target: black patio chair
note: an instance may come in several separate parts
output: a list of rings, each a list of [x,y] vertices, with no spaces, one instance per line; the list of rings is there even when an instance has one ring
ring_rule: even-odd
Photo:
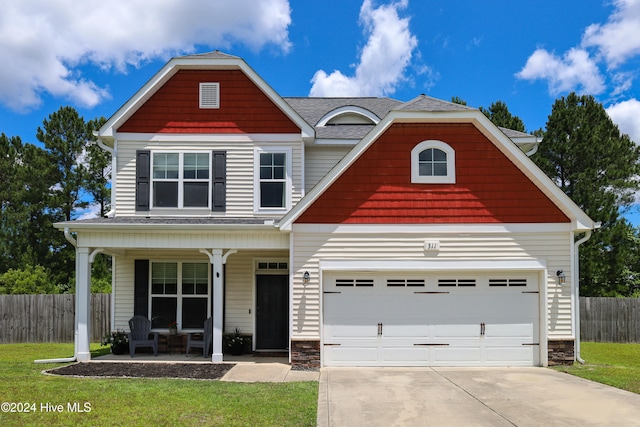
[[[140,315],[136,315],[129,320],[130,331],[128,335],[130,355],[133,359],[136,347],[148,347],[153,349],[155,357],[158,353],[158,332],[151,332],[151,321],[145,317]]]
[[[204,321],[204,330],[201,340],[195,339],[195,333],[189,333],[187,339],[187,346],[186,353],[188,356],[190,348],[203,348],[203,357],[208,357],[209,353],[209,349],[212,343],[212,337],[213,321],[212,317],[210,317]]]

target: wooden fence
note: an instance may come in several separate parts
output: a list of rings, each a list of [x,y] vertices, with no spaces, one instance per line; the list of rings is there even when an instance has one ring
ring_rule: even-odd
[[[0,343],[41,342],[74,342],[75,295],[69,294],[59,295],[0,295]],[[640,343],[640,298],[610,298],[580,297],[581,337],[582,341],[611,342],[629,342]],[[91,294],[91,342],[98,342],[110,332],[111,294]]]
[[[49,342],[74,342],[75,300],[75,295],[71,294],[46,295],[39,294],[37,295],[0,295],[0,343]],[[91,294],[91,317],[90,321],[91,333],[91,342],[100,342],[104,336],[110,332],[111,294]]]
[[[605,342],[640,343],[640,298],[616,298],[594,297],[580,297],[580,332],[582,341]]]

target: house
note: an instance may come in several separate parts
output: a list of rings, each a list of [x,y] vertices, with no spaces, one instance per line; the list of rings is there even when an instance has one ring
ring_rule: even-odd
[[[89,361],[88,310],[90,263],[97,252],[113,255],[113,329],[128,329],[127,320],[137,313],[149,317],[155,330],[163,333],[174,319],[182,332],[202,330],[204,319],[214,317],[212,362],[223,362],[222,334],[237,329],[251,337],[253,351],[287,351],[293,367],[345,366],[480,366],[539,365],[574,360],[578,340],[577,259],[579,244],[588,237],[595,223],[542,173],[527,156],[537,149],[538,140],[533,136],[496,127],[479,110],[421,95],[406,103],[387,98],[282,98],[241,58],[217,52],[173,58],[136,93],[96,132],[101,146],[113,154],[112,211],[105,217],[56,224],[77,247],[77,325],[76,358]]]

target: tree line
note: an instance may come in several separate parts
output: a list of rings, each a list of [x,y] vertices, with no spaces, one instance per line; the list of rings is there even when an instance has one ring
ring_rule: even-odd
[[[545,127],[530,132],[542,139],[539,149],[531,158],[584,212],[601,225],[579,249],[580,277],[580,293],[584,296],[601,296],[640,297],[640,228],[635,228],[621,215],[636,203],[636,195],[640,187],[640,147],[618,128],[609,117],[601,103],[597,102],[593,96],[571,93],[554,101]],[[526,127],[520,118],[511,114],[503,101],[494,102],[488,109],[479,108],[495,125],[524,132]],[[454,97],[451,101],[465,103]]]
[[[36,136],[40,144],[24,143],[19,136],[8,137],[3,132],[0,136],[0,294],[49,293],[62,293],[75,292],[75,249],[66,239],[61,231],[53,227],[53,223],[77,219],[84,209],[98,205],[97,215],[101,216],[108,212],[110,200],[109,180],[111,161],[107,153],[97,146],[93,132],[105,122],[104,118],[86,121],[74,108],[66,106],[49,115],[37,129]],[[111,262],[108,256],[99,255],[93,264],[92,292],[111,292]]]
[[[36,136],[41,145],[23,143],[19,137],[0,136],[0,294],[19,293],[57,293],[74,292],[75,250],[53,223],[77,219],[81,212],[90,206],[96,207],[94,216],[103,216],[109,211],[111,163],[108,153],[99,148],[92,133],[105,122],[104,118],[86,121],[74,108],[66,106],[51,114],[37,130]],[[580,247],[580,280],[581,294],[587,296],[640,296],[640,228],[634,228],[621,214],[633,205],[636,193],[640,190],[640,148],[612,122],[602,105],[591,96],[572,93],[554,101],[545,127],[529,132],[543,139],[532,159],[569,197],[593,219],[602,223],[589,240]],[[527,133],[523,120],[511,113],[504,102],[498,101],[479,109],[497,126]],[[111,292],[111,258],[99,253],[92,267],[92,292]],[[467,105],[463,98],[453,97],[452,102]]]

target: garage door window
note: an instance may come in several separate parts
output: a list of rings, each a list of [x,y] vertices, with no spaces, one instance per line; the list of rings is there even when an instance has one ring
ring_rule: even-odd
[[[335,286],[340,287],[374,287],[374,279],[351,279],[336,279]]]
[[[451,279],[438,279],[438,287],[476,287],[476,279],[457,279],[453,278]]]
[[[425,279],[387,279],[387,287],[425,287]]]
[[[489,279],[489,287],[527,287],[527,278],[501,278],[499,279]]]

